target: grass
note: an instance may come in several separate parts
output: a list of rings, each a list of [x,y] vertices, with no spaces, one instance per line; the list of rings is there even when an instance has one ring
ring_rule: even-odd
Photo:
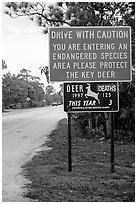
[[[27,193],[23,196],[36,200],[40,202],[135,202],[135,185],[134,183],[135,171],[133,163],[134,163],[134,144],[119,144],[118,141],[115,145],[115,173],[110,172],[110,141],[103,141],[103,142],[98,139],[84,139],[80,136],[80,132],[76,131],[73,125],[72,130],[72,172],[68,172],[68,160],[67,162],[68,155],[67,148],[68,150],[67,137],[67,122],[65,119],[58,122],[58,128],[52,132],[47,143],[44,144],[44,145],[52,148],[49,150],[44,150],[35,155],[32,160],[27,163],[23,166],[24,171],[24,175],[31,181],[27,186]]]

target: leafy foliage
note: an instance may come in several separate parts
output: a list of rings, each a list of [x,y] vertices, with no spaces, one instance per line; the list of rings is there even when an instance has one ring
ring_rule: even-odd
[[[7,108],[11,107],[14,108],[18,107],[19,108],[29,107],[40,106],[43,102],[44,96],[45,94],[43,88],[43,84],[40,83],[38,77],[35,77],[30,75],[30,71],[25,69],[22,69],[18,75],[16,76],[9,73],[3,75],[2,84],[2,100],[5,107]],[[27,98],[29,98],[29,101],[27,101]]]
[[[2,82],[2,94],[3,110],[4,112],[4,107],[7,108],[24,108],[35,107],[39,107],[47,105],[51,105],[53,101],[56,101],[62,103],[62,96],[58,93],[56,93],[56,91],[52,85],[48,85],[44,92],[44,84],[40,83],[40,78],[35,76],[32,76],[30,70],[23,69],[16,75],[12,75],[9,73],[3,75]]]
[[[41,71],[41,75],[44,73],[46,77],[48,84],[49,82],[49,71],[48,66],[44,66],[39,68]]]
[[[46,88],[46,93],[49,94],[56,92],[55,91],[55,90],[52,85],[48,85]]]
[[[120,111],[116,114],[115,113],[116,128],[119,129],[120,129],[126,132],[126,136],[127,135],[131,136],[132,140],[134,140],[135,132],[135,73],[133,70],[132,77],[132,81],[129,83],[120,83],[119,88],[120,94],[119,98],[120,104],[120,108],[119,106]]]
[[[5,61],[3,59],[2,61],[2,69],[7,69],[7,65]]]

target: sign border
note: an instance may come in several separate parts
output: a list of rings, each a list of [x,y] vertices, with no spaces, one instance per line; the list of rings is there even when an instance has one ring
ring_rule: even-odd
[[[79,28],[85,28],[83,29],[88,28],[88,29],[91,28],[116,28],[114,29],[123,28],[129,28],[130,36],[130,57],[129,55],[130,59],[130,79],[128,80],[112,80],[104,81],[106,80],[100,81],[96,81],[94,80],[90,82],[131,82],[132,80],[132,47],[131,42],[132,44],[131,37],[131,26],[74,26],[70,27],[64,26],[65,27],[60,27],[54,26],[56,27],[49,27],[49,82],[61,82],[59,83],[67,82],[72,83],[73,81],[66,80],[64,81],[59,80],[55,81],[51,81],[50,78],[50,33],[52,28],[58,29],[61,28],[65,29],[72,28],[70,29],[76,28],[74,29]],[[74,79],[74,82],[89,82],[87,81],[75,81]]]
[[[64,86],[65,84],[66,83],[66,84],[69,83],[71,82],[69,82],[65,82],[65,83],[63,83],[63,111],[67,113],[80,113],[95,112],[119,112],[119,83],[117,82],[109,82],[112,83],[116,83],[117,85],[117,95],[118,109],[117,110],[107,111],[101,110],[103,111],[98,111],[86,110],[88,111],[80,110],[73,111],[69,110],[71,111],[66,111],[64,110],[65,108],[64,97],[65,99],[64,95],[65,91]],[[74,84],[80,83],[91,83],[93,82],[72,82],[71,83],[76,83]],[[103,82],[97,82],[100,83],[105,83]],[[107,83],[109,83],[108,81]]]

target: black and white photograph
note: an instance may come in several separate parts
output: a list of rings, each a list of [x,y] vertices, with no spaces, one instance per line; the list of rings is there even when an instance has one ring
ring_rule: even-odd
[[[1,99],[2,121],[1,141],[2,151],[1,159],[2,169],[1,177],[2,181],[1,202],[82,202],[100,203],[121,202],[135,202],[135,1],[88,1],[52,2],[36,1],[10,2],[2,1],[1,6],[2,38],[2,80]]]

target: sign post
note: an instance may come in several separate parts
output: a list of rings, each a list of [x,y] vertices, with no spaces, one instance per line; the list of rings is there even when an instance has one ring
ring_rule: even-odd
[[[114,114],[112,111],[111,116],[111,173],[114,173],[115,169],[114,168],[114,115],[112,114]]]
[[[71,145],[71,114],[72,113],[68,112],[68,172],[71,172],[72,170],[72,160]]]

